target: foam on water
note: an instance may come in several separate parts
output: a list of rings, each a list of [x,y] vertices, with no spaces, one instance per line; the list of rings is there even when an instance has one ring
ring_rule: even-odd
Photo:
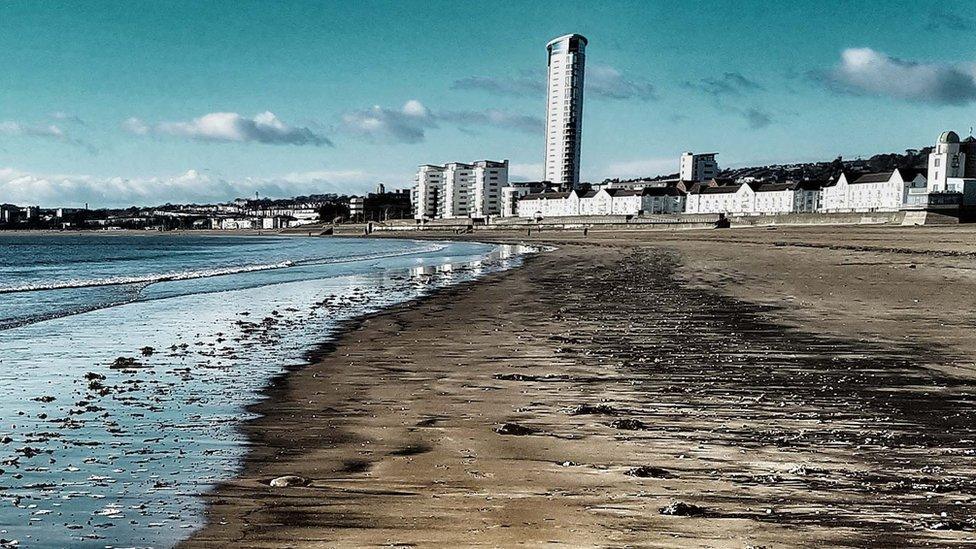
[[[266,250],[256,254],[245,239],[167,242],[114,238],[112,258],[129,277],[202,264],[206,258],[220,270],[231,262],[270,265],[292,262],[279,268],[211,274],[205,277],[144,281],[104,287],[62,288],[0,295],[0,326],[30,304],[58,316],[0,330],[0,526],[0,538],[18,540],[26,547],[163,547],[175,544],[201,525],[202,505],[198,495],[235,474],[246,447],[237,428],[248,416],[244,408],[257,399],[268,380],[290,365],[301,364],[310,348],[326,339],[339,321],[423,295],[431,290],[519,263],[521,250],[476,244],[328,239],[253,239]],[[93,273],[112,271],[104,260],[74,261],[75,274],[89,264]],[[30,265],[24,262],[13,266],[26,282]],[[170,246],[175,257],[160,257],[151,250]],[[34,242],[32,246],[65,246],[56,236],[54,243]],[[51,254],[20,250],[24,258]],[[49,262],[37,274],[37,278],[50,275]],[[71,243],[76,251],[84,250],[84,240]]]

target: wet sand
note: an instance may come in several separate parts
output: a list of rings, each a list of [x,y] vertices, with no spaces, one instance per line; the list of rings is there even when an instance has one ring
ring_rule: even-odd
[[[528,258],[525,266],[348,324],[343,335],[309,365],[278,380],[255,410],[263,415],[244,427],[253,446],[239,478],[209,494],[209,525],[184,545],[188,547],[472,546],[833,547],[970,546],[976,539],[973,518],[976,513],[976,397],[973,360],[976,230],[965,227],[934,228],[848,227],[654,233],[533,234],[533,241],[557,243],[559,250]],[[700,517],[661,514],[673,501],[698,506]],[[305,486],[271,487],[268,481],[287,474],[309,479]],[[493,239],[526,241],[525,235],[492,235]]]

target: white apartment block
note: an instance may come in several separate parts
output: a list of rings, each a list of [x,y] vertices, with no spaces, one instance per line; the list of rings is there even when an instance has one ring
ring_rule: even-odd
[[[831,184],[822,188],[822,199],[820,211],[824,213],[849,212],[889,212],[901,210],[912,191],[927,188],[927,182],[925,176],[915,170],[897,169],[889,172],[866,174],[855,177],[843,173]]]
[[[755,190],[747,183],[713,186],[700,186],[687,194],[686,201],[686,213],[700,214],[711,213],[738,214],[746,214],[755,212]]]
[[[685,152],[680,156],[679,171],[679,180],[684,181],[694,182],[711,180],[717,177],[719,171],[717,162],[715,159],[716,153],[704,153],[696,154],[689,152]]]
[[[577,34],[570,34],[556,38],[547,44],[548,64],[546,134],[545,180],[566,188],[577,188],[579,183],[582,109],[583,101],[586,38]]]
[[[762,215],[771,215],[787,213],[812,213],[818,211],[820,201],[821,189],[826,182],[810,181],[797,182],[753,184],[755,192],[755,208],[754,213]]]
[[[713,181],[709,184],[693,187],[686,198],[686,213],[718,213],[742,215],[772,215],[802,212],[812,213],[819,210],[822,182],[810,181],[799,182],[761,183],[750,181],[720,185]]]
[[[444,166],[430,165],[421,165],[418,171],[415,185],[412,190],[411,196],[415,219],[433,219],[439,217],[438,206],[444,187]]]
[[[788,183],[772,183],[757,185],[754,187],[755,193],[755,205],[752,213],[763,215],[771,215],[794,212],[796,205],[796,192],[797,184],[790,182]]]
[[[518,216],[526,218],[538,218],[578,216],[636,215],[644,213],[680,213],[684,207],[684,200],[677,189],[649,188],[633,190],[625,189],[610,189],[604,188],[597,191],[589,191],[585,193],[575,190],[567,192],[534,193],[522,197],[518,202]]]
[[[508,185],[508,159],[501,162],[485,160],[469,164],[454,162],[443,165],[424,165],[419,167],[415,186],[411,194],[415,219],[468,218],[485,218],[501,214],[501,190]]]
[[[555,192],[535,193],[524,196],[518,202],[517,206],[518,216],[525,218],[535,218],[569,216],[576,216],[580,214],[580,197],[575,190],[567,192]]]

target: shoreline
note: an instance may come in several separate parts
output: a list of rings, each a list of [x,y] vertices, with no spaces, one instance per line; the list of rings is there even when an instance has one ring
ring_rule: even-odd
[[[542,251],[521,254],[522,265],[499,271],[494,271],[478,278],[436,288],[421,296],[369,313],[349,318],[338,323],[331,330],[329,336],[305,352],[302,362],[285,365],[281,372],[272,377],[258,395],[258,400],[244,407],[243,412],[255,416],[238,427],[250,447],[234,479],[224,482],[202,496],[207,501],[204,526],[188,539],[180,543],[178,547],[195,547],[195,538],[209,528],[218,527],[223,520],[220,515],[211,516],[212,506],[224,501],[223,488],[247,473],[248,466],[254,467],[261,458],[254,456],[253,441],[262,439],[258,425],[277,415],[277,407],[284,397],[288,384],[295,375],[326,359],[338,351],[342,342],[373,321],[380,321],[390,316],[418,309],[437,301],[450,301],[463,291],[470,291],[471,287],[490,282],[493,278],[505,276],[509,271],[525,268],[526,264],[536,260]],[[518,245],[518,242],[484,242],[484,244],[505,244]],[[415,240],[444,241],[444,238],[425,238]],[[294,452],[301,452],[302,448],[295,448]],[[290,453],[286,449],[282,455]],[[411,240],[406,237],[394,237]]]
[[[970,468],[963,458],[936,452],[970,431],[908,381],[953,386],[953,398],[968,400],[969,369],[949,369],[956,352],[944,356],[911,341],[895,347],[889,342],[811,333],[787,303],[772,309],[728,297],[726,289],[704,288],[689,273],[708,274],[697,258],[674,242],[586,242],[498,235],[510,242],[556,244],[559,250],[526,258],[526,264],[352,321],[310,357],[310,364],[283,375],[256,409],[264,415],[244,425],[252,444],[238,477],[205,496],[209,524],[180,546],[213,548],[231,542],[244,547],[397,544],[443,546],[557,542],[564,545],[603,545],[609,542],[668,547],[681,541],[723,548],[762,543],[880,546],[923,540],[962,544],[974,537],[961,520],[970,503],[952,505]],[[727,308],[711,311],[705,333],[749,349],[755,342],[708,326],[738,317],[760,335],[759,344],[783,347],[779,365],[797,376],[768,384],[776,369],[752,371],[734,360],[713,367],[763,379],[759,386],[717,380],[735,400],[700,389],[717,383],[715,377],[655,349],[673,344],[672,327],[640,308],[663,299],[694,308],[674,310],[690,320],[718,301]],[[892,478],[914,478],[929,465],[942,471],[948,492],[909,494],[898,508],[876,499],[897,489]],[[880,428],[867,412],[876,408],[902,418],[884,435],[906,441],[891,449],[867,434]],[[673,499],[705,507],[705,518],[666,517],[657,512]],[[792,425],[817,443],[763,434],[768,428]],[[303,487],[271,488],[269,479],[291,474],[309,479]],[[926,433],[936,419],[956,425],[949,441]],[[850,366],[876,362],[875,374],[849,382]],[[663,481],[627,473],[640,464],[665,471]],[[824,429],[846,407],[855,411],[844,427]],[[811,382],[820,374],[840,380],[831,393]],[[647,367],[663,357],[670,373],[662,377]],[[615,289],[621,287],[655,299],[635,302]],[[942,511],[957,522],[945,530],[934,529]],[[898,460],[887,455],[933,454],[932,460]],[[745,425],[732,432],[728,421],[746,410]],[[650,333],[633,333],[635,320],[656,325]],[[723,344],[701,355],[706,361],[727,352]],[[740,448],[764,457],[733,458]],[[662,397],[668,404],[683,413],[660,412]],[[831,360],[789,358],[797,353]],[[605,339],[596,326],[620,339]],[[699,439],[698,450],[682,441]],[[746,406],[740,396],[761,403]],[[862,510],[841,511],[837,504]]]

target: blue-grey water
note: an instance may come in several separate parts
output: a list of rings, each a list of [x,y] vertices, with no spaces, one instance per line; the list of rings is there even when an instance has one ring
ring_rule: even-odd
[[[414,298],[437,288],[518,264],[523,249],[485,244],[329,238],[162,235],[0,235],[0,547],[170,547],[202,525],[201,492],[234,475],[247,446],[236,426],[249,418],[244,408],[260,397],[260,390],[287,366],[301,364],[307,351],[327,339],[339,321]]]

